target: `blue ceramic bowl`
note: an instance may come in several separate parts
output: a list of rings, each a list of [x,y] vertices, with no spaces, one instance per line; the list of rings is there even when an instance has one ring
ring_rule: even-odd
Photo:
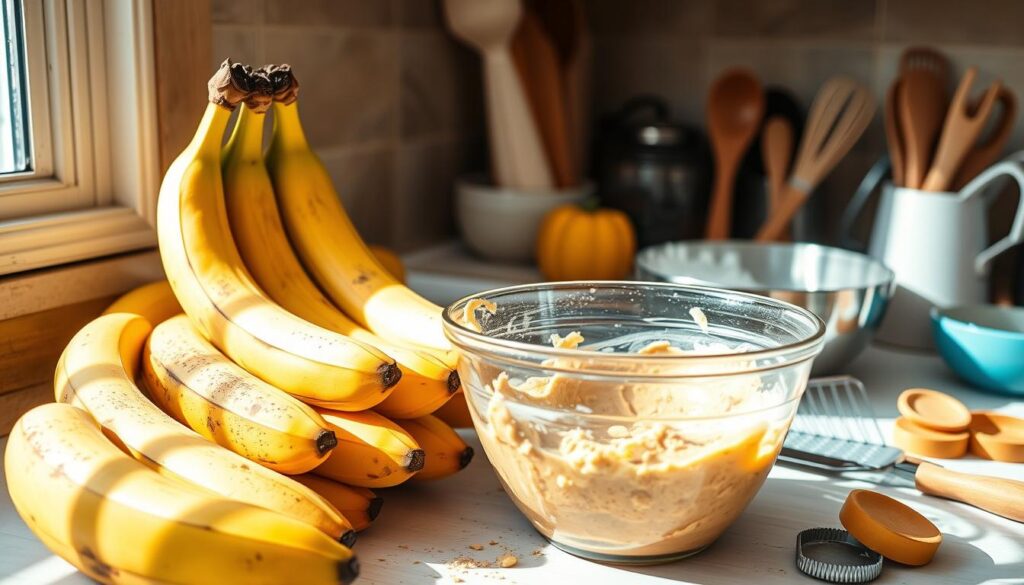
[[[933,308],[931,312],[935,342],[940,353],[949,366],[964,379],[981,388],[997,392],[1024,396],[1024,308],[987,305],[974,305],[943,309]]]

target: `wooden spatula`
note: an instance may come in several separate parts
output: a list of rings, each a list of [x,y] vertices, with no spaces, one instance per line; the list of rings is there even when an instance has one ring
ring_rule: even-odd
[[[772,241],[778,238],[789,224],[793,216],[805,202],[813,190],[849,151],[866,129],[875,111],[875,104],[870,92],[865,86],[849,78],[837,77],[827,81],[819,91],[812,106],[805,131],[801,141],[793,173],[785,187],[779,207],[771,212],[767,220],[756,235],[757,241]]]
[[[899,69],[900,75],[913,69],[929,69],[935,76],[948,83],[950,79],[951,65],[947,56],[938,50],[924,46],[913,46],[904,50],[900,58]]]
[[[572,184],[579,184],[585,166],[588,114],[588,98],[587,94],[590,53],[590,41],[582,0],[529,0],[528,5],[538,16],[557,52],[561,71],[569,145],[572,157],[571,167],[575,174]]]
[[[780,116],[773,116],[766,123],[762,131],[761,152],[767,175],[769,191],[769,201],[768,210],[769,214],[781,206],[784,187],[788,174],[792,156],[794,138],[792,125],[787,118]],[[787,229],[779,238],[785,240],[791,239]]]
[[[929,168],[935,144],[941,131],[949,100],[947,92],[949,64],[945,56],[931,49],[923,48],[913,48],[906,51],[901,60],[900,84],[897,99],[897,108],[902,136],[904,170],[904,185],[915,189],[920,187]]]
[[[792,126],[788,119],[780,116],[773,116],[766,123],[762,133],[761,151],[766,170],[769,187],[769,210],[777,209],[781,204],[781,199],[791,160],[794,139]]]
[[[895,185],[901,187],[906,186],[904,170],[905,166],[903,153],[902,132],[897,106],[899,99],[901,84],[901,80],[898,76],[892,83],[887,92],[884,107],[884,121],[887,144],[891,166],[892,180]]]
[[[497,185],[527,190],[549,189],[554,185],[538,130],[530,112],[527,96],[509,53],[509,44],[523,14],[521,0],[445,0],[444,5],[448,26],[455,36],[481,53],[483,60],[489,136],[494,180]]]
[[[566,104],[562,68],[556,46],[537,14],[527,2],[518,30],[511,41],[511,51],[517,70],[525,88],[533,118],[536,123],[553,176],[557,188],[566,188],[574,185],[576,176],[568,132],[568,122],[565,109]]]
[[[990,85],[975,109],[969,107],[970,91],[977,74],[976,67],[970,67],[965,73],[949,106],[942,132],[931,167],[921,188],[927,191],[946,192],[952,185],[956,174],[962,165],[965,158],[975,144],[993,110],[996,100],[1003,86],[999,80]]]
[[[1003,87],[999,92],[996,100],[1001,106],[999,117],[992,123],[989,136],[983,141],[978,143],[966,156],[954,180],[954,189],[959,190],[980,173],[998,160],[1009,139],[1013,129],[1017,113],[1017,100],[1015,95],[1010,89]],[[976,101],[972,107],[976,109],[981,105]]]

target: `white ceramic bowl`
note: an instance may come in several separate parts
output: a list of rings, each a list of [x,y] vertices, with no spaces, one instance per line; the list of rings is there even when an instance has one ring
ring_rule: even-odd
[[[531,262],[534,257],[536,240],[540,224],[547,213],[560,205],[582,202],[593,193],[594,187],[592,183],[586,183],[576,188],[564,190],[536,191],[526,191],[497,187],[486,183],[483,177],[463,177],[456,182],[456,217],[459,228],[465,241],[474,252],[486,259],[509,262]]]

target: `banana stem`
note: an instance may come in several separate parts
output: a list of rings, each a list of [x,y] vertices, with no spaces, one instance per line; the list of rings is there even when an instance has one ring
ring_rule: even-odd
[[[252,161],[258,161],[262,160],[263,129],[266,115],[247,106],[240,111],[235,127],[224,150],[224,157],[238,156],[239,160]]]
[[[299,118],[297,102],[286,104],[279,102],[274,102],[274,130],[272,142],[275,149],[291,151],[300,151],[309,149],[309,145]],[[282,129],[287,128],[287,132],[278,130],[279,125]]]
[[[240,103],[249,98],[253,92],[254,86],[251,69],[247,66],[239,63],[233,63],[230,59],[226,59],[220,66],[208,82],[209,102],[232,110]]]

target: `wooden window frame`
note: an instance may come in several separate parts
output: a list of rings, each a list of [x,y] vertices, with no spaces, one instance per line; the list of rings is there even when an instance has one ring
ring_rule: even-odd
[[[124,184],[135,182],[149,185],[144,190],[127,190],[104,206],[75,212],[0,222],[0,321],[42,309],[39,305],[70,304],[92,299],[99,293],[90,286],[82,286],[84,269],[103,273],[102,267],[112,263],[121,269],[103,274],[115,281],[103,284],[104,294],[112,294],[160,276],[159,256],[151,252],[155,246],[155,201],[162,173],[189,141],[206,105],[206,80],[211,72],[211,0],[102,0],[132,7],[132,11],[104,12],[105,21],[116,20],[107,31],[131,29],[132,45],[139,50],[124,51],[114,69],[132,72],[145,87],[144,98],[126,104],[128,94],[111,96],[109,108],[134,108],[138,114],[129,117],[139,122],[111,126],[111,132],[139,136],[146,149],[134,152],[140,164],[118,162],[110,180]],[[31,283],[46,282],[45,286],[32,285],[33,294],[41,296],[35,302],[19,294]]]
[[[47,94],[51,135],[40,141],[52,141],[52,169],[50,176],[35,176],[24,182],[5,181],[2,188],[11,192],[0,196],[0,208],[9,219],[0,222],[0,275],[11,274],[155,246],[155,202],[160,180],[160,162],[158,138],[153,8],[152,1],[94,0],[26,0],[27,15],[38,21],[37,7],[46,15]]]

